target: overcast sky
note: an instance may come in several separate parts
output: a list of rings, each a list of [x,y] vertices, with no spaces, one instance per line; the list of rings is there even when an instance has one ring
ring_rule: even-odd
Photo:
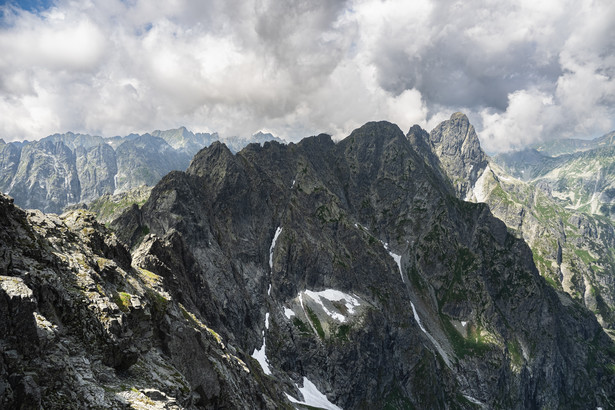
[[[0,137],[6,140],[37,139],[56,132],[72,131],[109,136],[186,126],[193,131],[217,131],[224,135],[250,135],[262,129],[290,141],[326,131],[339,139],[367,121],[387,119],[398,124],[405,133],[415,123],[429,130],[456,111],[465,112],[477,129],[483,147],[494,153],[546,139],[569,137],[597,137],[615,128],[615,0],[579,0],[457,1],[435,0],[364,1],[186,0],[113,0],[67,1],[31,0],[0,5]]]

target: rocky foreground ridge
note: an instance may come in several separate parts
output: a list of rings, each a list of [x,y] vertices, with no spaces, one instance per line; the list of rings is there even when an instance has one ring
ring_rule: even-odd
[[[74,211],[59,217],[35,211],[26,212],[14,206],[11,199],[0,196],[0,256],[0,352],[0,407],[6,409],[161,408],[246,407],[260,408],[281,398],[268,398],[267,383],[258,384],[235,349],[168,294],[162,277],[132,265],[129,251],[89,213]]]
[[[461,201],[435,155],[425,155],[412,132],[407,136],[392,123],[368,123],[336,145],[327,134],[308,138],[297,144],[251,144],[235,155],[219,142],[197,153],[186,172],[171,172],[156,185],[144,206],[135,206],[111,224],[119,240],[85,211],[73,211],[59,217],[20,210],[6,197],[0,197],[0,280],[1,326],[0,396],[4,407],[81,408],[85,407],[218,408],[436,408],[608,408],[615,405],[615,347],[590,311],[563,292],[552,289],[538,273],[529,247],[491,214],[487,205]]]

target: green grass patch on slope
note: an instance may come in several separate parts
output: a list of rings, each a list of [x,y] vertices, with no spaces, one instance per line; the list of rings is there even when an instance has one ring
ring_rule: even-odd
[[[319,320],[317,316],[313,311],[313,310],[308,307],[306,307],[307,314],[309,319],[312,323],[318,335],[321,339],[325,339],[325,333]]]
[[[442,317],[442,322],[449,337],[449,339],[457,357],[462,358],[469,356],[482,356],[492,348],[491,344],[481,335],[481,327],[469,324],[468,333],[468,337],[464,338],[450,322],[447,318]]]

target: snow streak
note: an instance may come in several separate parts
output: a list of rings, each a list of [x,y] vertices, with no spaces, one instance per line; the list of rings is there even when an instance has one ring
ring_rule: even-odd
[[[272,270],[273,267],[273,258],[274,250],[278,237],[282,231],[282,227],[278,227],[276,230],[274,237],[271,244],[269,254],[270,254],[269,265]]]
[[[385,249],[394,260],[398,266],[400,273],[401,278],[403,283],[405,283],[405,280],[402,267],[401,259],[401,255],[399,255],[393,252],[389,249],[388,243],[386,243],[382,242],[383,245]]]
[[[263,341],[261,349],[255,349],[253,353],[252,352],[252,357],[258,361],[263,371],[267,376],[272,374],[269,366],[269,362],[266,353],[266,341],[265,330],[269,330],[269,321],[270,313],[266,311],[265,320],[265,328],[262,332]],[[282,230],[279,226],[276,230],[274,237],[271,244],[269,254],[270,252],[269,265],[271,270],[270,274],[272,273],[273,263],[273,254],[276,242],[278,237]],[[267,294],[270,298],[271,294],[272,284],[270,283],[268,287]]]
[[[421,322],[420,318],[412,301],[410,301],[413,312],[414,318],[417,323],[422,331],[428,338],[432,342],[434,346],[449,368],[451,367],[451,363],[447,353],[444,351],[440,345],[435,339],[425,328]]]

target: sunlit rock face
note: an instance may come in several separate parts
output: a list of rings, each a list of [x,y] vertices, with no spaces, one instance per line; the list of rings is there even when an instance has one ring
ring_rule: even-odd
[[[183,127],[141,135],[133,134],[123,137],[105,138],[75,133],[55,134],[34,142],[18,142],[6,143],[0,139],[0,191],[13,197],[17,205],[47,212],[60,213],[69,205],[92,202],[102,196],[127,192],[144,185],[152,187],[165,175],[172,170],[186,170],[193,156],[201,149],[219,139],[218,134],[192,133]],[[276,139],[273,135],[259,133],[249,138],[233,138],[228,140],[235,151],[253,142],[261,143]]]

